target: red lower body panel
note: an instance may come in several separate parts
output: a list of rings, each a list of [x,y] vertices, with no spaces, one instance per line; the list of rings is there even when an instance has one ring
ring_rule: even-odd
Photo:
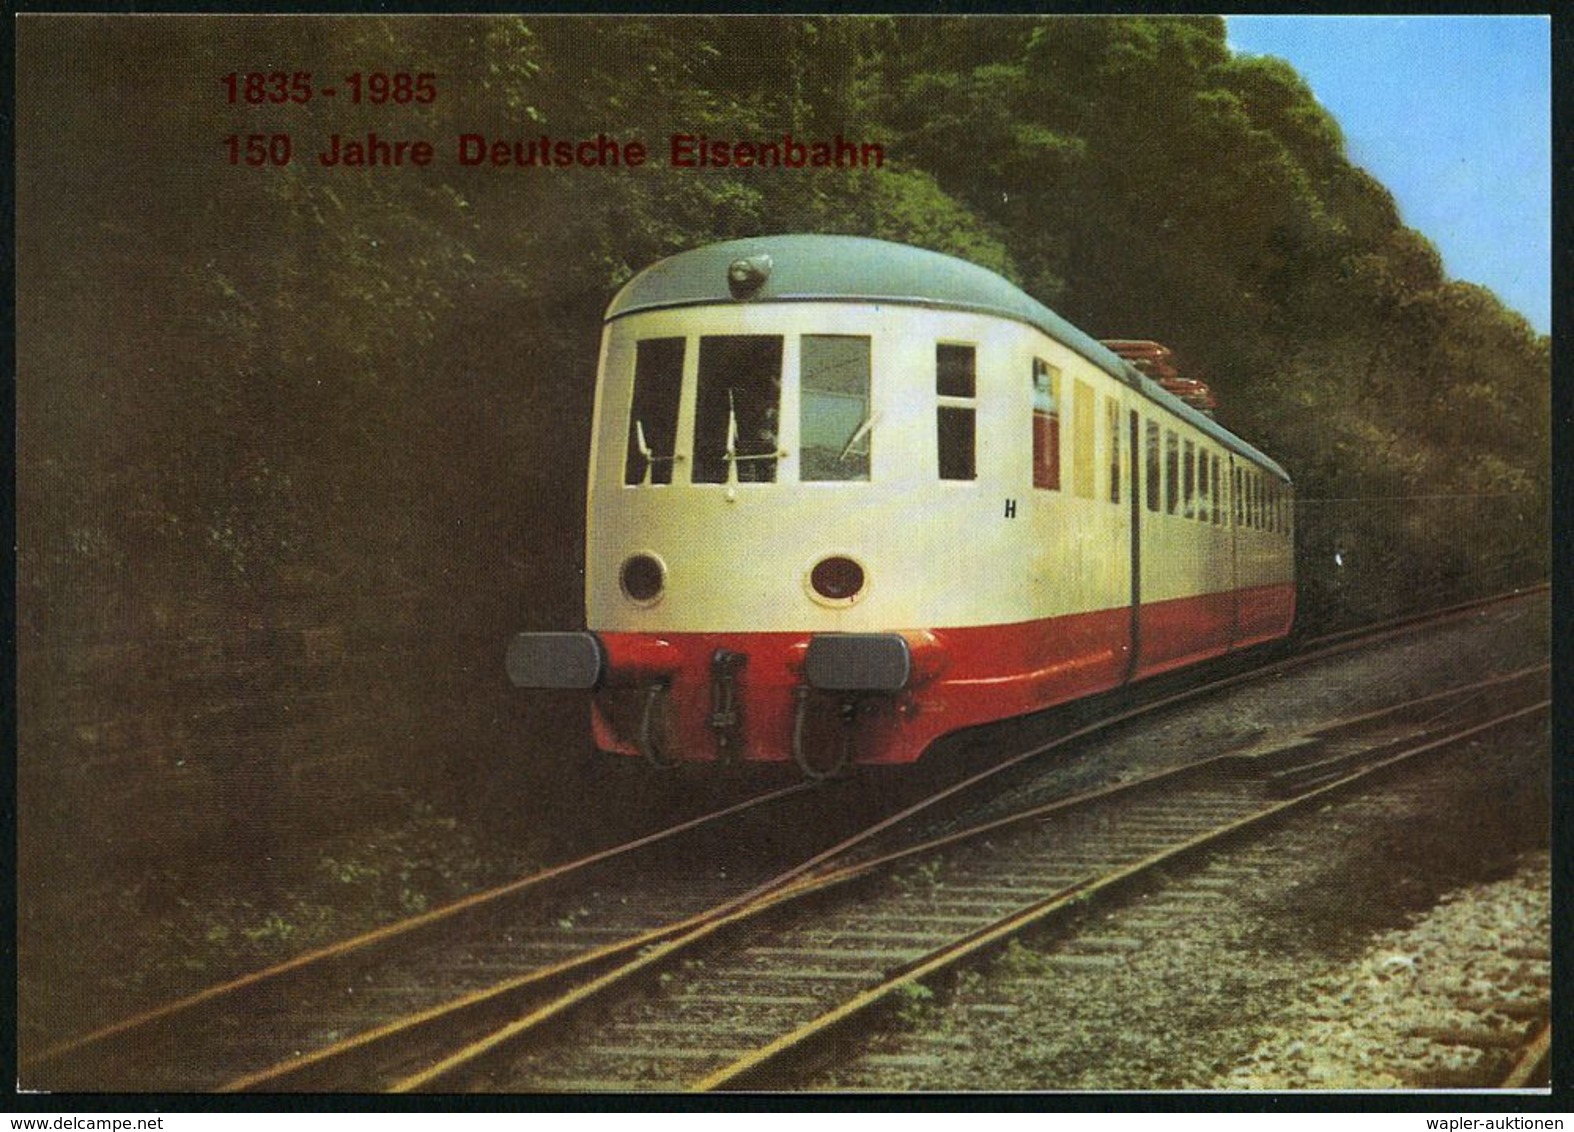
[[[1230,591],[1186,599],[1144,604],[1141,609],[1139,633],[1139,659],[1134,678],[1151,676],[1216,656],[1229,650],[1234,636],[1236,595]]]
[[[1132,617],[1127,607],[1007,625],[928,629],[910,686],[899,693],[861,697],[853,730],[853,759],[861,764],[914,762],[933,741],[953,731],[1036,711],[1116,687],[1128,679],[1156,674],[1288,633],[1294,610],[1294,587],[1288,584],[1142,606],[1136,671],[1130,664]],[[641,736],[663,756],[680,760],[712,760],[725,755],[751,761],[789,760],[808,633],[599,634],[608,654],[608,676],[594,698],[593,727],[600,748],[637,755]],[[818,693],[810,697],[803,727],[806,745],[841,741],[836,696]],[[730,698],[716,689],[711,660],[720,648],[746,657],[731,677]],[[716,721],[719,695],[729,700],[734,719]],[[667,689],[653,700],[647,689],[659,681]]]
[[[1239,608],[1235,647],[1244,647],[1283,637],[1289,633],[1295,614],[1296,593],[1292,583],[1253,587],[1239,592]]]

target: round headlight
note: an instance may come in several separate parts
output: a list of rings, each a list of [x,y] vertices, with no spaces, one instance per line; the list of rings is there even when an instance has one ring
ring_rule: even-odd
[[[651,602],[661,594],[665,580],[665,570],[661,562],[652,555],[643,553],[631,556],[624,562],[620,574],[620,583],[626,595],[637,602]]]
[[[810,583],[815,593],[828,600],[850,600],[861,591],[865,583],[864,569],[853,559],[843,556],[832,556],[822,560],[813,567],[810,576]]]

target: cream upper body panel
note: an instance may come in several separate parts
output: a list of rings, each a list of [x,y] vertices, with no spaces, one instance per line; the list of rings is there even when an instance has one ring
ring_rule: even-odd
[[[836,632],[1008,624],[1121,607],[1130,600],[1131,461],[1145,458],[1129,444],[1128,419],[1133,409],[1204,448],[1204,434],[1175,419],[1036,327],[993,315],[908,304],[798,301],[687,306],[630,313],[608,322],[603,343],[588,492],[587,613],[591,629],[613,632]],[[1231,527],[1148,512],[1144,499],[1144,601],[1233,588],[1226,549]],[[848,356],[866,357],[865,399],[842,422],[857,479],[826,479],[805,456],[806,378],[829,341],[866,340]],[[701,355],[716,340],[765,339],[780,388],[760,383],[771,409],[729,388],[719,400],[715,361],[703,382]],[[1034,375],[1041,363],[1056,373],[1061,447],[1057,490],[1036,487],[1033,466]],[[636,406],[636,361],[643,341],[672,342],[666,423]],[[811,590],[809,572],[828,555],[850,557],[864,570],[865,586],[852,601],[826,601]],[[655,601],[635,601],[620,586],[620,566],[635,554],[651,555],[664,567],[665,586]],[[943,416],[952,435],[972,429],[972,478],[942,478]],[[972,389],[937,382],[937,349],[972,357]],[[723,434],[741,461],[720,459]],[[630,455],[638,449],[661,452],[651,462]]]
[[[607,326],[589,494],[588,613],[592,628],[610,631],[869,631],[942,625],[1003,623],[1045,616],[1070,604],[1067,591],[1028,583],[1044,572],[1026,564],[1033,525],[1027,513],[1029,467],[1019,468],[1030,389],[1024,380],[1008,387],[1005,372],[1025,374],[1026,327],[990,316],[909,306],[802,302],[689,308],[649,312],[617,319]],[[774,482],[694,483],[700,339],[736,335],[781,336],[781,381]],[[803,465],[801,376],[805,336],[867,337],[869,362],[867,427],[856,447],[867,452],[867,481],[806,480]],[[683,383],[677,410],[670,483],[626,483],[637,341],[664,338],[684,339]],[[942,405],[973,412],[975,477],[941,480],[937,463],[937,421]],[[863,567],[867,585],[850,604],[816,599],[806,581],[814,564],[831,554],[851,557]],[[970,346],[976,351],[976,386],[972,397],[942,397],[936,387],[936,343]],[[631,602],[618,583],[621,562],[643,551],[666,566],[667,588],[654,604]],[[1020,498],[1017,517],[1004,513],[1007,494]]]

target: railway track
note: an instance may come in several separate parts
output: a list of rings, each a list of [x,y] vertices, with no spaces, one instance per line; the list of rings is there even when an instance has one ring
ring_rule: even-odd
[[[188,997],[48,1050],[22,1067],[28,1087],[148,1089],[430,1088],[554,1017],[569,1017],[647,971],[670,978],[696,945],[723,930],[862,878],[863,870],[894,865],[847,864],[855,857],[892,862],[914,847],[889,849],[920,813],[936,820],[983,784],[1068,742],[1182,701],[1262,675],[1244,673],[1161,699],[1085,727],[960,781],[805,859],[784,866],[732,869],[731,875],[682,873],[683,884],[673,885],[672,860],[692,859],[696,837],[724,846],[729,821],[803,795],[804,786],[775,791],[700,818]],[[1269,667],[1270,673],[1366,644],[1370,637],[1311,643],[1297,656]],[[1383,628],[1383,637],[1405,632],[1417,622]],[[738,991],[730,1002],[749,1007],[749,994]]]
[[[692,873],[682,890],[670,893],[665,915],[654,920],[640,893],[652,874],[667,870],[669,856],[692,849],[696,838],[726,837],[731,825],[763,809],[787,804],[812,788],[805,784],[772,790],[667,828],[473,895],[436,909],[220,984],[46,1049],[22,1065],[23,1079],[35,1087],[133,1091],[217,1089],[233,1077],[237,1065],[271,1064],[312,1050],[337,1047],[344,1035],[373,1028],[386,1019],[405,1019],[497,987],[501,974],[524,986],[545,985],[625,955],[685,916],[747,893],[770,873],[735,865],[730,871]]]
[[[1415,1067],[1409,1076],[1421,1087],[1447,1089],[1498,1087],[1516,1089],[1550,1086],[1551,1004],[1552,967],[1550,941],[1484,939],[1465,930],[1453,943],[1452,978],[1437,972],[1410,991],[1412,998],[1428,1005],[1430,1018],[1405,1026],[1399,1037],[1405,1048],[1405,1060]]]
[[[824,1040],[821,1053],[782,1076],[795,1089],[891,1092],[913,1090],[1118,1090],[1487,1089],[1521,1086],[1506,1075],[1549,1011],[1547,862],[1522,803],[1545,804],[1545,794],[1524,782],[1544,768],[1543,718],[1527,718],[1503,732],[1483,735],[1308,809],[1108,900],[1090,903],[982,962],[928,981],[923,993],[896,994],[889,1009]],[[1496,802],[1513,783],[1526,792],[1510,807]]]
[[[1414,1029],[1407,1036],[1444,1048],[1456,1056],[1462,1050],[1477,1055],[1478,1065],[1469,1069],[1431,1073],[1420,1083],[1427,1088],[1448,1089],[1489,1087],[1497,1080],[1502,1088],[1516,1089],[1550,1086],[1550,1005],[1533,999],[1498,999],[1477,1003],[1482,1024],[1472,1025],[1431,1026]],[[1512,1024],[1501,1027],[1488,1026],[1483,1020],[1495,1014],[1507,1014]],[[1550,981],[1550,969],[1541,974]],[[1535,1012],[1528,1015],[1521,1012],[1527,1008]]]
[[[1117,891],[1393,767],[1546,708],[1540,668],[1345,721],[1300,743],[1226,754],[1136,782],[1061,801],[811,878],[701,926],[559,1000],[548,1003],[418,1072],[383,1083],[395,1091],[441,1088],[540,1091],[789,1087],[794,1081],[792,1062],[884,1001],[1019,934],[1084,908],[1089,900]],[[1453,718],[1486,693],[1496,702],[1492,713]],[[586,1014],[588,1001],[619,993],[616,1005]]]

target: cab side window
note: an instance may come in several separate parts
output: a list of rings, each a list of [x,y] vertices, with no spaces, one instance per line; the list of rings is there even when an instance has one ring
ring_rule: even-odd
[[[686,341],[680,337],[639,340],[636,345],[635,367],[625,466],[624,484],[671,484],[672,478],[679,402]]]
[[[804,335],[801,340],[800,387],[800,480],[805,481],[868,481],[870,476],[872,418],[870,404],[871,349],[869,337],[820,335]]]

